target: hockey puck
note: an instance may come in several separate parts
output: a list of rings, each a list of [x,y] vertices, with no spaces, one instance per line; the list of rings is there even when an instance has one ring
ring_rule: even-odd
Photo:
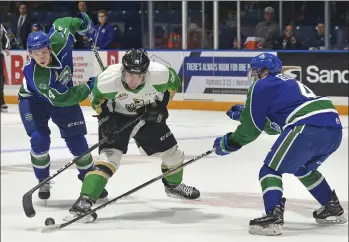
[[[55,220],[52,218],[48,218],[45,220],[45,224],[46,226],[50,225],[54,225],[55,224]]]

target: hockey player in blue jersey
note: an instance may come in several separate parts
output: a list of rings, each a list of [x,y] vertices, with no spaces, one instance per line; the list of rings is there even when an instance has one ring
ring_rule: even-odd
[[[246,101],[244,106],[238,105],[233,106],[227,113],[230,118],[241,121],[236,130],[216,139],[213,145],[218,155],[225,155],[238,150],[247,144],[253,141],[264,131],[268,134],[280,134],[264,161],[259,173],[259,179],[261,184],[266,215],[250,221],[249,233],[263,235],[281,235],[284,222],[285,198],[283,198],[282,174],[288,173],[295,175],[322,207],[313,213],[316,222],[322,224],[339,224],[346,223],[347,219],[343,216],[344,211],[334,190],[332,190],[324,177],[317,169],[340,146],[342,138],[342,126],[336,109],[328,98],[316,96],[309,88],[291,77],[281,74],[282,64],[277,56],[266,53],[256,56],[252,60],[248,77],[252,79],[252,84],[249,89]]]
[[[50,131],[48,124],[50,118],[58,126],[61,136],[65,141],[68,148],[75,157],[80,155],[88,149],[88,145],[85,136],[87,132],[84,117],[81,109],[79,103],[87,98],[90,93],[94,83],[94,79],[90,79],[87,83],[74,86],[72,81],[73,71],[72,51],[73,41],[73,37],[76,32],[89,35],[92,28],[93,30],[93,23],[85,13],[81,13],[75,18],[68,17],[55,20],[48,34],[42,31],[31,33],[28,38],[27,43],[30,58],[23,70],[24,76],[22,84],[19,93],[19,109],[22,121],[27,133],[30,138],[31,148],[30,156],[35,175],[39,182],[43,180],[49,176],[50,166],[50,158],[49,154],[50,144]],[[93,160],[90,153],[79,160],[76,165],[79,172],[78,177],[82,182],[86,174],[93,168]],[[48,199],[50,196],[50,184],[44,184],[40,189],[38,194],[40,199]],[[100,198],[108,196],[106,190],[104,190]]]

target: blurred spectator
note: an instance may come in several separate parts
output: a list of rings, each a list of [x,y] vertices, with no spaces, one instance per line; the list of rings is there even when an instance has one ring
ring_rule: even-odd
[[[8,37],[7,38],[7,33],[5,27],[0,23],[0,67],[0,104],[1,112],[6,111],[7,111],[8,108],[6,104],[5,105],[4,94],[4,90],[5,78],[3,69],[4,63],[4,56],[3,51],[7,54],[5,55],[10,55],[8,49],[10,45],[10,41]]]
[[[309,50],[316,50],[325,49],[325,27],[324,23],[319,23],[317,26],[317,31],[315,35],[309,40],[308,45]],[[330,43],[331,45],[335,43],[333,42],[335,41],[331,34],[330,35]]]
[[[278,24],[274,19],[274,9],[270,6],[265,8],[264,13],[264,18],[265,20],[257,24],[257,25],[254,32],[254,36],[260,38],[261,38],[259,48],[272,49],[273,45],[273,44],[277,39],[279,36],[279,28]]]
[[[31,31],[32,19],[30,15],[29,13],[28,15],[28,8],[26,3],[25,2],[21,2],[19,6],[19,15],[15,22],[12,23],[13,28],[13,32],[14,32],[17,39],[21,42],[22,46],[26,49],[26,45],[27,39],[28,36]]]
[[[274,49],[294,50],[301,49],[301,43],[294,34],[292,25],[287,25],[283,34],[274,44]]]
[[[96,15],[92,12],[88,11],[87,2],[85,1],[78,1],[78,11],[75,15],[80,12],[83,12],[87,14],[95,25],[97,24],[97,19]],[[88,47],[88,37],[83,35],[79,35],[78,32],[75,36],[76,41],[74,45],[74,48],[77,49],[87,49]]]
[[[111,45],[115,38],[115,32],[114,28],[111,24],[107,23],[107,18],[108,18],[106,10],[103,9],[98,11],[98,17],[99,25],[95,25],[96,31],[93,40],[97,49],[107,49],[111,48]]]
[[[83,12],[87,14],[90,18],[94,24],[95,26],[97,23],[97,18],[95,14],[93,12],[89,11],[88,12],[87,2],[85,1],[78,1],[78,12]]]
[[[41,30],[41,26],[38,24],[34,23],[32,26],[32,32],[37,32]]]

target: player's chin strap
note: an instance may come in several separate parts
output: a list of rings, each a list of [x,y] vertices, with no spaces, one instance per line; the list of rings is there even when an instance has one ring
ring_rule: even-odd
[[[42,231],[44,233],[50,232],[54,232],[67,226],[101,209],[102,209],[111,204],[134,193],[139,190],[157,181],[162,179],[167,176],[170,175],[180,169],[191,164],[200,159],[209,155],[214,152],[215,152],[215,148],[214,148],[210,150],[209,150],[202,154],[178,166],[174,167],[166,172],[144,183],[113,199],[103,204],[88,212],[73,219],[68,222],[60,224],[54,225],[49,225],[45,227]]]
[[[26,193],[24,195],[22,201],[23,208],[25,213],[27,217],[34,217],[36,213],[34,208],[33,205],[32,197],[33,193],[45,184],[64,171],[81,159],[83,157],[90,153],[98,147],[103,144],[106,143],[110,135],[115,135],[121,132],[143,118],[143,115],[138,116],[138,117],[122,126],[119,130],[117,130],[106,137],[102,139],[97,143],[89,148],[89,149],[78,156],[57,171],[52,175],[41,181],[41,182]]]

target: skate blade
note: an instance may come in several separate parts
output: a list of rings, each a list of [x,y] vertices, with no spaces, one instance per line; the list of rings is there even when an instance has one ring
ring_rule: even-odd
[[[249,233],[255,235],[273,236],[281,235],[282,233],[282,225],[273,224],[266,227],[264,227],[256,225],[251,225],[249,228]]]
[[[201,201],[201,198],[199,197],[195,199],[191,199],[180,196],[179,195],[171,194],[166,193],[167,196],[171,198],[183,200],[190,201]]]
[[[79,220],[76,221],[76,223],[90,223],[94,221],[94,218],[90,215],[88,215],[84,217]],[[71,214],[63,218],[64,223],[65,222],[68,222],[78,217],[78,216],[74,214]]]
[[[331,216],[325,219],[315,219],[316,223],[321,224],[327,225],[330,224],[344,224],[348,221],[347,220],[343,215],[339,216]]]

